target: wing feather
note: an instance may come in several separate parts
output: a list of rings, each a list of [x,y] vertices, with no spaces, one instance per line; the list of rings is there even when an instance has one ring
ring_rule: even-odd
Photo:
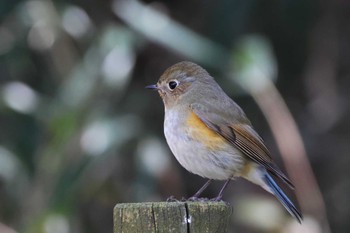
[[[263,140],[261,138],[255,131],[250,124],[246,123],[242,124],[227,122],[224,121],[222,117],[218,116],[215,112],[210,112],[202,105],[196,104],[192,104],[191,107],[193,111],[209,128],[213,130],[224,138],[229,142],[235,147],[242,151],[248,158],[265,167],[269,172],[283,180],[290,188],[294,189],[293,185],[283,172],[276,166],[272,159],[269,151],[264,144]]]

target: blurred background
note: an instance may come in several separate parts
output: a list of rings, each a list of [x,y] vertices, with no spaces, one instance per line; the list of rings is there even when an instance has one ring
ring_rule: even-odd
[[[190,174],[179,165],[167,147],[163,134],[163,105],[157,93],[144,89],[145,85],[154,84],[165,69],[176,62],[190,60],[203,66],[213,75],[226,92],[240,104],[270,149],[276,162],[289,175],[296,186],[296,194],[286,191],[303,211],[305,222],[300,226],[272,196],[246,181],[240,179],[230,184],[223,198],[233,205],[232,232],[350,232],[350,156],[349,87],[350,77],[350,2],[345,0],[283,0],[279,1],[257,0],[191,0],[165,1],[108,0],[104,1],[62,0],[4,0],[0,4],[0,233],[26,232],[30,233],[113,232],[113,208],[116,203],[131,202],[161,201],[172,195],[178,198],[191,196],[205,182],[203,178]],[[216,196],[223,182],[214,182],[203,195],[210,197]]]

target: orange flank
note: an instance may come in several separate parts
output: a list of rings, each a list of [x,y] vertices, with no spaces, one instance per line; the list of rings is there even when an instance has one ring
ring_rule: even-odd
[[[248,175],[257,167],[251,162],[249,162],[245,164],[241,172],[240,171],[241,175],[241,176],[246,177],[250,176]]]
[[[204,144],[208,149],[212,150],[221,148],[226,146],[227,145],[227,141],[221,136],[214,131],[209,128],[208,127],[195,113],[191,111],[187,120],[187,131],[193,140],[199,141],[200,142]]]

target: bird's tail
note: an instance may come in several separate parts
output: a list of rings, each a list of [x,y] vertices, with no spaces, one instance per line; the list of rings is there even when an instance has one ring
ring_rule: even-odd
[[[301,223],[302,219],[302,215],[292,202],[286,195],[278,185],[273,179],[270,174],[267,173],[269,172],[265,172],[264,176],[264,180],[271,190],[271,191],[278,199],[290,214],[300,223]]]

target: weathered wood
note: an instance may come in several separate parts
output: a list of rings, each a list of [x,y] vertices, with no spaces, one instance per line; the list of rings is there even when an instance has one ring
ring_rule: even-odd
[[[183,233],[226,233],[228,230],[230,220],[230,216],[232,212],[232,207],[222,202],[155,202],[153,203],[131,203],[117,204],[114,209],[114,233],[158,233],[162,232],[166,233],[170,232]]]
[[[187,208],[188,212],[191,219],[190,219],[193,224],[189,224],[189,232],[193,233],[197,233],[208,232],[212,233],[233,232],[228,230],[228,229],[233,208],[227,204],[223,202],[211,202],[207,204],[200,202],[187,202]]]

